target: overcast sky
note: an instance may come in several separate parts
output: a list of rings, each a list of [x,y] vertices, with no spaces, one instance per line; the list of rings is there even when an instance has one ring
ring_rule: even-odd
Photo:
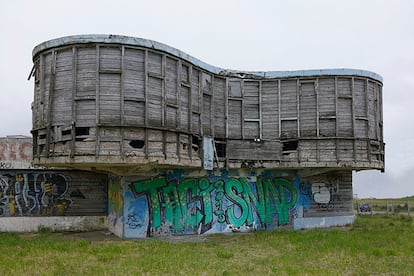
[[[132,1],[118,0],[114,1],[94,0],[47,1],[41,0],[31,0],[0,1],[0,114],[1,118],[0,137],[17,134],[30,135],[31,123],[31,103],[33,99],[33,80],[27,81],[32,64],[32,48],[44,41],[73,34],[117,34],[151,39],[179,49],[207,63],[224,68],[244,70],[276,71],[314,69],[345,68],[361,69],[375,72],[384,77],[384,124],[386,148],[386,172],[361,172],[354,174],[354,192],[360,197],[396,197],[414,195],[414,25],[414,1],[391,0],[387,1],[372,0],[322,1],[303,0],[299,1],[227,1],[223,0],[193,1]]]

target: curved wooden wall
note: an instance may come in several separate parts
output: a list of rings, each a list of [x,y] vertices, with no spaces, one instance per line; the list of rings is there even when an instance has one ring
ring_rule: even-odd
[[[213,141],[212,161],[216,167],[237,168],[244,167],[259,168],[325,168],[384,169],[384,154],[382,108],[382,78],[375,73],[348,69],[281,72],[241,72],[213,67],[166,45],[143,39],[107,35],[84,35],[56,39],[41,44],[34,49],[33,56],[34,61],[35,93],[33,107],[33,123],[34,155],[35,163],[54,166],[91,167],[128,173],[147,169],[153,166],[165,166],[202,168],[209,149],[204,145]]]

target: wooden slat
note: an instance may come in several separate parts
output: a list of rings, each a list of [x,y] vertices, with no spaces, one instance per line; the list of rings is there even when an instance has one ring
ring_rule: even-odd
[[[95,114],[96,126],[96,135],[95,139],[96,139],[95,149],[95,153],[96,157],[98,157],[100,150],[100,133],[99,129],[100,119],[100,80],[100,72],[99,74],[100,68],[100,58],[99,60],[100,54],[100,46],[96,44],[96,80],[95,78],[96,84],[95,105],[96,109]]]
[[[54,88],[55,80],[54,82],[55,73],[56,57],[56,53],[54,49],[51,54],[52,58],[50,69],[49,85],[49,89],[47,113],[47,123],[46,144],[46,148],[45,146],[46,153],[46,157],[49,157],[51,138],[51,131],[53,100],[54,96]]]
[[[70,157],[74,158],[76,148],[75,147],[75,139],[76,117],[77,119],[76,108],[77,110],[75,98],[77,93],[76,88],[77,90],[77,49],[74,45],[72,48],[72,64],[73,68],[72,75],[72,101],[71,132],[71,136]]]

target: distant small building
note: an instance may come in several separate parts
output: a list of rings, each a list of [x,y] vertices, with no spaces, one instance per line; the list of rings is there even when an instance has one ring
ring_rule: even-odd
[[[354,219],[352,196],[352,170],[378,169],[384,171],[384,153],[382,99],[382,78],[375,73],[351,69],[313,70],[278,72],[244,72],[214,67],[169,46],[145,39],[113,35],[80,35],[55,39],[38,45],[33,52],[35,92],[33,106],[33,161],[36,165],[104,173],[108,175],[107,214],[108,228],[121,237],[132,238],[152,236],[198,234],[283,228],[298,229],[350,224]]]

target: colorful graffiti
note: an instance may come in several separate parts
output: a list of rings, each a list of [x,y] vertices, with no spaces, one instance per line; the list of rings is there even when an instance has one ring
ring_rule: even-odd
[[[164,176],[155,178],[137,181],[129,183],[129,189],[140,208],[129,208],[126,217],[126,227],[132,229],[140,229],[141,232],[151,236],[163,235],[196,234],[203,234],[213,229],[220,232],[229,231],[239,231],[255,229],[269,229],[288,224],[290,219],[297,213],[295,206],[300,203],[302,208],[309,206],[301,196],[299,182],[295,184],[285,178],[275,177],[251,177],[195,178],[169,179]]]
[[[114,212],[118,215],[121,215],[123,203],[122,196],[121,182],[121,178],[116,176],[110,176],[109,178],[108,193],[108,209],[109,213]]]
[[[36,216],[59,215],[64,215],[69,207],[73,204],[67,192],[68,190],[68,180],[64,175],[52,173],[4,173],[0,175],[0,216]]]
[[[122,177],[114,176],[109,176],[108,195],[108,210],[107,223],[109,230],[113,232],[119,236],[123,236],[123,219],[122,212],[123,208],[122,187]]]

